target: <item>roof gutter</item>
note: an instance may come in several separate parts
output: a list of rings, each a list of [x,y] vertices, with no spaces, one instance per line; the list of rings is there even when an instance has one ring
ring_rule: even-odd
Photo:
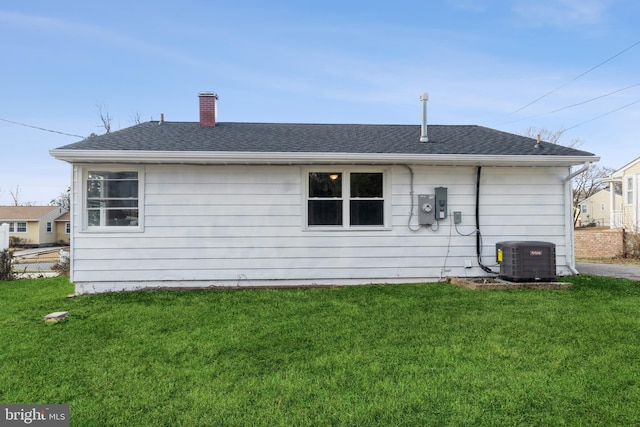
[[[448,154],[379,153],[296,152],[260,152],[164,151],[108,150],[73,150],[55,149],[50,151],[50,155],[57,159],[72,163],[119,163],[152,164],[164,163],[171,164],[352,164],[360,163],[375,164],[418,164],[456,166],[572,166],[599,161],[598,157],[590,156],[506,155]]]

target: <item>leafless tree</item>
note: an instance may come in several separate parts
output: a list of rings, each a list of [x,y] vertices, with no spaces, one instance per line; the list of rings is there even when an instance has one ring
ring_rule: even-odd
[[[102,127],[105,129],[105,133],[110,133],[113,119],[110,115],[107,107],[103,104],[98,104],[96,105],[99,117],[102,124],[98,127]]]
[[[20,206],[19,200],[20,194],[20,188],[17,184],[14,191],[10,190],[9,189],[9,193],[13,201],[13,206]]]
[[[609,187],[609,183],[603,181],[615,171],[613,168],[603,167],[592,165],[588,170],[575,177],[573,181],[574,192],[573,199],[574,205],[591,196],[601,190]]]
[[[135,124],[141,124],[142,122],[141,113],[138,111],[136,111],[132,116],[131,121]]]
[[[561,129],[554,131],[548,129],[530,126],[523,133],[522,135],[533,138],[537,138],[539,134],[542,141],[554,144],[561,145],[571,148],[576,148],[582,145],[584,141],[578,138],[575,138],[566,142],[561,140],[562,136],[564,135],[565,129]]]
[[[66,191],[61,193],[55,198],[51,200],[50,204],[53,206],[59,206],[63,208],[68,211],[69,209],[70,211],[70,187],[68,187]]]

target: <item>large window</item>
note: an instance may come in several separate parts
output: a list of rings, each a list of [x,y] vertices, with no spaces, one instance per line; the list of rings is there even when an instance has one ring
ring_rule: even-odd
[[[140,179],[138,171],[121,171],[89,170],[86,174],[86,227],[138,227],[140,223],[140,208],[139,185]]]
[[[328,170],[326,171],[312,171],[308,173],[307,224],[309,227],[322,226],[338,226],[347,227],[370,226],[384,226],[385,222],[384,176],[383,172],[352,172],[340,170]]]
[[[27,222],[8,222],[9,226],[9,232],[12,233],[27,233]]]

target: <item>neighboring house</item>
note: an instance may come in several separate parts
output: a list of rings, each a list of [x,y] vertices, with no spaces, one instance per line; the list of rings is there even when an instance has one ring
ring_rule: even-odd
[[[153,287],[270,286],[430,282],[449,276],[493,276],[486,269],[496,271],[496,243],[502,241],[546,241],[556,244],[557,275],[574,275],[572,180],[572,167],[600,160],[593,154],[479,126],[300,124],[216,122],[216,94],[200,93],[200,122],[148,122],[54,149],[51,155],[72,165],[71,252],[71,278],[78,293],[132,290]]]
[[[578,222],[577,226],[587,226],[591,225],[600,226],[610,226],[611,224],[612,198],[609,189],[604,189],[579,202],[578,207],[579,211]],[[623,199],[621,194],[615,194],[613,202],[614,210],[621,208]]]
[[[70,212],[66,212],[55,219],[55,228],[56,238],[57,242],[68,245],[70,242],[71,227],[70,218]]]
[[[0,206],[0,223],[6,223],[9,227],[9,235],[16,244],[22,246],[49,246],[57,243],[57,238],[54,225],[56,218],[67,211],[57,206]]]
[[[640,201],[638,187],[640,184],[640,158],[637,158],[613,173],[608,180],[614,183],[619,181],[622,185],[622,206],[618,205],[612,206],[611,217],[615,219],[613,223],[610,228],[624,228],[629,231],[636,233],[640,231]]]

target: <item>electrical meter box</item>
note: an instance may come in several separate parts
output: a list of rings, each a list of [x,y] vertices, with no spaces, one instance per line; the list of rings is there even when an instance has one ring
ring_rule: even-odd
[[[426,195],[418,195],[418,221],[420,225],[431,225],[435,223],[436,217],[436,200],[434,194],[428,194]]]
[[[556,281],[556,257],[555,244],[549,242],[533,241],[505,241],[496,243],[496,257],[500,267],[500,277],[506,280],[517,282],[536,281]]]
[[[433,190],[435,191],[436,205],[436,219],[439,220],[445,219],[447,214],[447,187],[437,187]]]

